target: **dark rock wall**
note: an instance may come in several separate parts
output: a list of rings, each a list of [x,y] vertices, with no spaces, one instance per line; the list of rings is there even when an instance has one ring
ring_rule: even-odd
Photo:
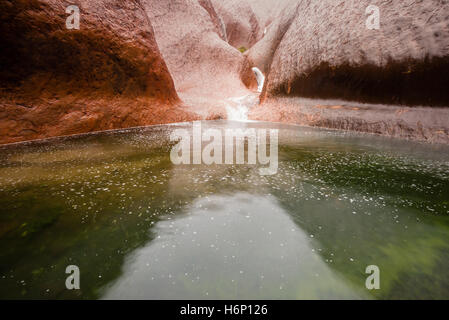
[[[152,27],[138,1],[56,1],[18,0],[0,2],[0,31],[2,35],[2,48],[0,62],[2,87],[15,88],[30,85],[25,92],[40,94],[41,90],[58,92],[91,91],[100,94],[145,96],[171,100],[176,99],[173,83],[155,41]],[[81,10],[81,30],[66,30],[65,25],[66,14],[64,9],[70,4],[78,4]]]
[[[147,109],[154,104],[172,105],[179,101],[171,76],[158,48],[150,21],[138,0],[125,1],[113,0],[78,1],[42,0],[0,0],[0,7],[0,71],[0,143],[20,141],[58,135],[79,133],[147,124],[155,122]],[[78,5],[81,12],[80,30],[67,30],[66,25],[66,8],[70,5]],[[136,98],[148,101],[136,102]],[[95,102],[101,100],[103,106]]]

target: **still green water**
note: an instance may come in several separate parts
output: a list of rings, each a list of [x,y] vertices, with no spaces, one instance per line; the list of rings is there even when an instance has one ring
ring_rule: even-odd
[[[0,298],[67,299],[279,299],[400,299],[449,298],[449,150],[447,146],[428,145],[373,136],[274,124],[221,122],[203,122],[203,127],[218,129],[248,127],[279,129],[279,169],[276,175],[260,176],[257,165],[173,165],[170,159],[171,143],[168,136],[176,128],[191,128],[191,124],[159,126],[0,148]],[[81,276],[81,290],[66,290],[67,265],[78,265]],[[380,270],[380,290],[367,290],[365,268],[376,264]]]

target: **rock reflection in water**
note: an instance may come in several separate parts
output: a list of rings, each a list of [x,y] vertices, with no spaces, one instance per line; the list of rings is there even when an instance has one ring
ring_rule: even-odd
[[[237,299],[312,298],[361,298],[359,294],[347,285],[324,263],[311,244],[314,240],[297,227],[288,214],[280,207],[275,198],[242,193],[229,196],[214,196],[196,200],[181,217],[160,221],[154,229],[157,238],[129,255],[125,263],[123,275],[105,291],[104,298],[119,299],[127,298],[134,299],[191,299],[204,298],[218,299],[232,297]]]

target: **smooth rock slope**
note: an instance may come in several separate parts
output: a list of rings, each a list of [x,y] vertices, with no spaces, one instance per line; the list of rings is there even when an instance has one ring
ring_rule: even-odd
[[[211,0],[216,8],[216,10],[221,17],[225,25],[228,41],[231,45],[237,48],[242,48],[249,49],[257,42],[264,37],[270,25],[280,14],[287,5],[292,3],[297,0],[225,0]]]
[[[261,106],[250,113],[250,120],[276,121],[331,128],[366,132],[424,141],[449,143],[449,126],[447,109],[449,100],[449,0],[414,0],[376,2],[367,0],[355,1],[331,0],[315,1],[304,0],[291,2],[268,28],[267,34],[246,53],[249,65],[257,67],[268,75],[261,98]],[[378,6],[380,15],[380,29],[369,29],[366,23],[373,13],[366,8],[373,4]]]
[[[251,93],[247,87],[257,89],[257,82],[242,53],[228,43],[216,23],[217,19],[210,1],[186,0],[173,0],[169,1],[151,0],[142,0],[143,5],[152,22],[155,32],[156,39],[170,72],[173,77],[176,89],[181,99],[201,117],[209,119],[226,118],[226,98],[246,95]]]
[[[214,5],[217,9],[218,14],[221,16],[225,25],[228,43],[236,48],[243,48],[247,49],[253,46],[256,42],[260,40],[263,34],[263,26],[260,25],[259,20],[253,10],[253,9],[248,1],[236,0],[238,1],[233,0],[227,1],[213,0]]]
[[[161,1],[157,0],[143,0],[144,7],[152,22],[155,32],[156,39],[163,56],[174,79],[176,89],[181,96],[193,95],[227,97],[244,92],[246,89],[241,80],[240,72],[245,59],[240,52],[226,42],[215,22],[216,17],[211,10],[205,10],[211,7],[210,1],[186,0]]]

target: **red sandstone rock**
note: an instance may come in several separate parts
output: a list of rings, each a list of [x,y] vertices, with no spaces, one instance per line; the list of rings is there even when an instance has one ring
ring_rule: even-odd
[[[249,68],[244,68],[245,59],[241,53],[221,38],[209,10],[204,9],[204,1],[192,0],[173,0],[169,1],[151,0],[142,0],[143,5],[152,22],[155,32],[156,39],[167,65],[174,80],[176,89],[182,100],[193,108],[208,108],[219,100],[234,96],[248,95],[248,91],[241,78],[253,76]],[[203,115],[203,110],[198,111]]]
[[[237,0],[233,1],[243,1],[248,2],[251,6],[256,16],[263,31],[267,27],[281,14],[285,7],[298,2],[297,0]]]
[[[226,33],[229,44],[236,48],[240,48],[243,47],[247,49],[253,46],[263,35],[263,28],[259,25],[259,21],[254,12],[252,7],[247,1],[235,0],[225,1],[217,0],[213,0],[214,5],[217,9],[218,13],[222,18],[226,27]]]
[[[246,49],[250,48],[264,36],[266,29],[271,23],[281,12],[286,5],[297,0],[225,0],[211,0],[216,8],[218,13],[222,18],[226,26],[226,31],[228,40],[231,45],[237,48],[245,47]]]
[[[248,118],[255,120],[283,122],[345,130],[359,131],[430,142],[449,143],[448,109],[443,108],[413,107],[398,106],[397,104],[449,106],[449,92],[446,88],[449,81],[449,3],[435,0],[390,2],[380,5],[380,30],[368,30],[365,24],[368,16],[364,11],[371,1],[325,1],[300,1],[291,3],[270,25],[266,35],[246,53],[250,65],[257,67],[268,74],[261,100],[263,105],[251,110]],[[388,103],[387,105],[325,100],[316,101],[320,98],[341,98],[347,100]],[[300,96],[315,99],[305,99]]]
[[[252,49],[257,52],[248,54],[251,62],[262,69],[266,67],[266,52],[275,51],[269,71],[265,93],[269,96],[280,95],[296,95],[325,98],[339,98],[362,101],[412,105],[449,105],[449,93],[446,86],[449,81],[449,1],[425,0],[417,2],[413,0],[378,3],[380,10],[380,30],[371,30],[365,27],[368,16],[364,11],[373,1],[344,1],[325,0],[321,1],[301,1],[286,10],[295,13],[285,32],[277,32],[275,36],[265,38],[260,41],[269,42],[258,44]],[[282,15],[279,19],[284,21],[286,16]],[[283,25],[278,20],[277,25]]]
[[[277,122],[350,131],[355,131],[412,140],[436,143],[449,144],[449,108],[409,107],[372,104],[364,104],[352,102],[325,100],[319,100],[295,97],[275,97],[267,100],[264,104],[251,110],[249,118],[253,120]]]
[[[272,98],[279,95],[297,95],[327,98],[339,97],[355,100],[410,104],[449,105],[447,86],[449,82],[449,40],[448,3],[437,0],[424,0],[418,3],[408,0],[381,5],[381,30],[365,29],[365,9],[371,1],[315,1],[229,0],[225,2],[216,0],[129,0],[59,1],[55,0],[5,1],[0,3],[0,27],[2,46],[0,53],[0,143],[11,142],[109,129],[200,119],[221,119],[226,117],[226,108],[230,97],[249,95],[247,88],[255,89],[256,83],[250,67],[256,66],[268,75],[263,95],[269,98],[265,104],[249,113],[252,119],[287,122],[309,125],[377,133],[428,141],[449,143],[447,116],[445,109],[406,108],[387,106],[363,106],[343,102],[306,105],[297,98]],[[65,6],[76,3],[82,9],[81,31],[65,30]],[[255,39],[261,39],[244,55],[229,44],[223,25],[226,21],[226,29],[234,31],[230,41],[235,47],[242,40],[250,47]],[[185,103],[181,107],[174,86]]]
[[[174,121],[195,117],[173,105],[179,101],[172,80],[165,63],[160,54],[149,18],[139,1],[99,0],[92,1],[76,0],[68,2],[56,0],[0,1],[0,28],[2,47],[0,54],[1,83],[0,116],[0,143],[13,142],[53,136]],[[81,11],[81,30],[66,30],[66,7],[70,4],[78,5]]]
[[[212,0],[198,0],[199,4],[208,12],[217,32],[221,39],[227,42],[226,27],[222,19],[217,13],[211,1]]]
[[[297,8],[300,3],[295,3],[295,4],[288,6],[278,14],[276,18],[266,29],[266,33],[264,37],[252,47],[246,54],[249,65],[259,68],[266,76],[270,70],[271,64],[275,53],[287,30],[289,29],[292,22],[296,15]]]

